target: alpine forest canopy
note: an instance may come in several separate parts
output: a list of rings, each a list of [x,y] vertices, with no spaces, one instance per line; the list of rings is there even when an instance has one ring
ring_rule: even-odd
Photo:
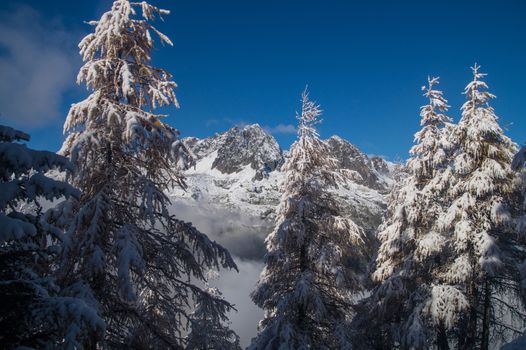
[[[319,133],[327,123],[342,127],[330,112],[322,125],[322,106],[313,100],[307,87],[301,94],[296,115],[285,116],[275,129],[264,124],[241,125],[207,138],[185,137],[167,122],[168,113],[179,108],[176,80],[168,70],[155,66],[158,51],[170,50],[174,43],[155,26],[168,19],[171,12],[144,1],[114,0],[98,20],[86,22],[91,31],[78,44],[82,63],[75,82],[86,89],[84,100],[71,104],[63,125],[64,140],[59,152],[32,149],[28,131],[0,124],[0,349],[71,349],[306,350],[526,350],[526,146],[519,147],[506,133],[494,105],[495,97],[479,64],[471,66],[471,79],[462,91],[463,105],[454,107],[455,95],[442,91],[439,76],[429,76],[421,91],[422,106],[411,111],[416,131],[407,161],[395,162],[367,154],[338,135],[324,140]],[[271,132],[294,132],[295,141],[287,151],[282,149]]]

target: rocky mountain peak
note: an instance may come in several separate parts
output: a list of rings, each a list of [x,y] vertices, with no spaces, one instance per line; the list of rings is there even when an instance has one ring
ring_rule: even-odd
[[[285,159],[284,154],[274,137],[257,124],[241,127],[234,127],[227,131],[205,139],[187,138],[185,142],[195,155],[198,161],[215,153],[211,162],[211,169],[215,169],[224,174],[237,174],[248,166],[257,172],[252,180],[263,180],[269,173],[280,169]],[[388,184],[385,180],[390,178],[390,169],[386,161],[379,157],[369,157],[351,143],[338,136],[334,135],[325,141],[329,147],[331,155],[337,160],[339,168],[349,170],[355,174],[354,181],[358,184],[383,192],[387,190]]]
[[[358,175],[355,181],[359,184],[381,191],[387,190],[387,185],[384,180],[384,176],[389,174],[389,168],[385,160],[379,157],[374,157],[370,158],[356,147],[356,146],[338,136],[334,135],[326,141],[331,151],[331,155],[338,161],[339,168],[353,171],[357,173]]]
[[[205,139],[188,138],[184,141],[197,158],[196,167],[185,172],[189,187],[187,191],[174,189],[172,195],[180,200],[192,205],[219,207],[249,217],[254,217],[264,221],[266,225],[271,225],[282,193],[281,187],[286,175],[280,169],[286,158],[287,151],[283,152],[274,138],[257,124],[244,127],[235,127],[225,132]],[[335,195],[342,207],[343,212],[363,228],[367,232],[373,232],[378,225],[385,209],[385,196],[393,179],[393,166],[381,158],[368,156],[351,143],[336,135],[325,141],[329,148],[328,156],[336,159],[339,168],[350,171],[353,180],[342,184],[335,191]]]
[[[217,151],[217,155],[213,161],[212,165],[212,169],[216,169],[224,174],[231,174],[239,172],[248,165],[256,171],[255,180],[260,180],[265,177],[268,173],[280,168],[284,161],[282,150],[273,136],[269,134],[257,124],[241,127],[235,127],[222,134],[217,134],[213,137],[201,140],[194,138],[185,139],[187,144],[199,160],[212,153]]]

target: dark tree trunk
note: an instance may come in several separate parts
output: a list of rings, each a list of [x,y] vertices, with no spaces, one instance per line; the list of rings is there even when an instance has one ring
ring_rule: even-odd
[[[469,302],[470,306],[469,308],[469,312],[463,328],[462,326],[458,335],[459,341],[459,350],[471,350],[475,348],[476,343],[478,315],[477,311],[478,305],[478,291],[477,284],[473,278],[469,285],[468,294]]]
[[[448,350],[450,349],[448,339],[447,332],[443,324],[438,325],[437,340],[437,349],[440,350]]]
[[[491,289],[489,281],[486,279],[484,286],[484,294],[483,311],[481,343],[481,350],[488,350],[489,346],[489,331],[491,304]]]

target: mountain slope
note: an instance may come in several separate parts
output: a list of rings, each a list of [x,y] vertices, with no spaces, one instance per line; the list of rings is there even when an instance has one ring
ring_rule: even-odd
[[[255,334],[258,322],[263,318],[263,311],[255,306],[249,296],[263,267],[263,257],[266,251],[264,240],[273,228],[276,209],[281,197],[280,185],[284,178],[281,167],[287,156],[287,152],[283,152],[274,138],[256,124],[242,128],[235,128],[205,139],[187,138],[185,142],[194,154],[197,161],[196,166],[186,172],[188,191],[173,190],[171,194],[174,205],[173,211],[180,219],[191,221],[200,230],[227,248],[233,255],[239,268],[239,275],[232,272],[222,272],[220,279],[216,282],[228,300],[234,301],[239,312],[228,315],[234,328],[241,336],[242,344],[247,345]],[[367,156],[352,144],[335,136],[327,140],[331,150],[328,156],[336,158],[339,167],[353,173],[353,181],[340,185],[333,191],[345,213],[350,217],[370,235],[374,235],[385,210],[385,196],[393,180],[394,167],[380,158]]]
[[[187,138],[185,142],[194,154],[197,161],[196,166],[186,172],[188,187],[187,192],[177,189],[173,190],[171,194],[174,201],[192,207],[198,207],[210,214],[218,211],[222,213],[218,219],[223,224],[229,220],[226,212],[236,213],[236,217],[250,218],[251,224],[265,232],[260,232],[261,244],[266,235],[272,228],[275,211],[281,196],[280,185],[285,175],[280,170],[287,154],[281,150],[276,140],[257,124],[241,128],[235,127],[225,132],[205,139]],[[380,222],[385,208],[385,196],[392,182],[394,166],[377,157],[370,158],[355,146],[339,137],[333,136],[326,141],[331,149],[329,156],[336,158],[339,167],[351,173],[354,181],[339,184],[338,188],[333,190],[346,214],[366,231],[372,234]],[[236,222],[231,222],[231,230],[235,231]],[[238,229],[249,229],[248,224]]]

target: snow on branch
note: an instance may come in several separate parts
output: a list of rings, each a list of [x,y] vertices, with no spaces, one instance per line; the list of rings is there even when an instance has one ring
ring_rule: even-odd
[[[308,87],[306,87],[302,94],[301,100],[302,104],[301,113],[296,116],[299,121],[298,133],[301,138],[311,138],[319,136],[316,130],[315,126],[323,121],[319,117],[321,116],[322,112],[320,105],[313,101],[309,100],[309,94]]]

